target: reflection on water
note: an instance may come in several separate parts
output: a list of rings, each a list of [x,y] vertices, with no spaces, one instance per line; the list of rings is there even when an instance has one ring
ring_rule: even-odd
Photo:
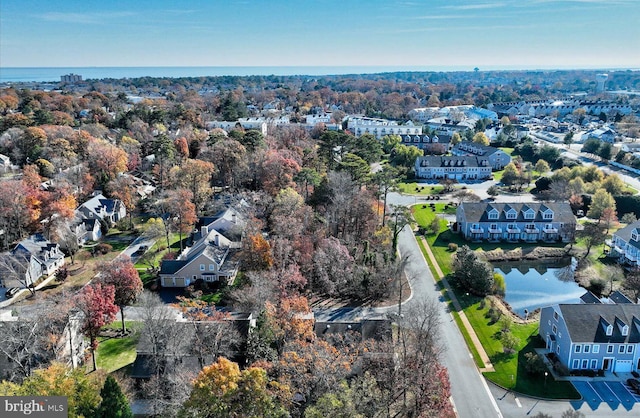
[[[563,263],[540,262],[532,263],[514,262],[494,263],[494,271],[504,276],[506,288],[505,299],[515,313],[524,317],[524,311],[532,312],[536,309],[556,303],[578,303],[580,298],[586,291],[573,280],[573,273],[575,266],[573,260],[567,260]]]

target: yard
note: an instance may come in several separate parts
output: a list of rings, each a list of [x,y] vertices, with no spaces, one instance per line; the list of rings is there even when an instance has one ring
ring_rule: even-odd
[[[545,384],[543,375],[529,375],[524,368],[524,354],[534,349],[538,341],[537,336],[538,323],[518,324],[511,324],[510,331],[519,341],[514,355],[504,355],[502,344],[499,340],[501,329],[500,321],[494,322],[488,313],[490,308],[489,304],[481,303],[483,299],[455,292],[457,298],[495,368],[495,372],[486,372],[485,376],[490,380],[506,388],[529,395],[556,398],[577,398],[578,396],[571,384],[566,382],[559,382],[549,379]],[[468,245],[473,249],[489,250],[499,248],[507,250],[523,246],[519,244],[503,244],[469,243],[447,229],[446,222],[441,222],[440,233],[424,235],[443,273],[448,275],[451,271],[451,262],[452,254],[448,249],[449,242],[458,245]],[[419,205],[413,207],[414,216],[419,226],[427,230],[434,217],[443,213],[444,205],[440,204],[433,212],[429,207],[425,208]],[[484,367],[466,332],[462,332],[479,367]],[[454,316],[460,327],[458,316]],[[451,304],[451,308],[455,315],[455,310]],[[435,276],[434,267],[430,265]],[[423,253],[425,249],[421,246]]]
[[[439,185],[419,185],[415,183],[398,183],[398,191],[405,194],[416,195],[420,196],[435,195],[441,194],[444,188],[443,186]]]
[[[108,335],[121,329],[121,322],[117,320],[111,324],[103,328],[103,335],[99,339],[100,343],[96,355],[97,367],[104,370],[108,373],[111,373],[121,369],[133,363],[136,357],[136,348],[139,338],[142,323],[133,321],[125,321],[126,326],[130,333],[124,337],[115,337]]]

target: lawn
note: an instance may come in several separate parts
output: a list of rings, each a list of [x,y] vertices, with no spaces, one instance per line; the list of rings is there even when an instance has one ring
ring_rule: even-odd
[[[130,334],[123,338],[100,337],[100,343],[96,355],[97,367],[104,369],[107,373],[111,373],[133,363],[136,357],[136,346],[138,342],[141,323],[132,321],[125,321],[128,330],[132,330]],[[105,328],[120,329],[121,325],[120,321],[117,320]]]
[[[149,254],[154,255],[152,259],[144,262],[140,261],[145,257],[142,257],[135,263],[135,267],[140,270],[145,270],[150,267],[150,263],[154,266],[158,266],[162,258],[167,252],[172,251],[176,253],[180,251],[180,240],[179,234],[175,233],[169,235],[170,249],[167,248],[167,244],[166,237],[163,236],[157,239],[153,246],[147,250],[147,255]],[[186,238],[187,237],[183,236],[183,243]]]
[[[443,186],[437,185],[419,185],[415,183],[399,183],[398,188],[399,192],[407,194],[418,195],[438,195],[443,190]]]
[[[467,317],[494,366],[495,371],[484,373],[488,379],[506,388],[512,389],[518,392],[535,396],[563,399],[568,398],[579,398],[570,382],[556,382],[549,377],[545,385],[543,375],[531,376],[524,368],[524,354],[534,349],[539,342],[536,336],[538,328],[538,323],[520,324],[512,324],[510,331],[520,340],[514,355],[504,355],[502,344],[499,340],[501,329],[500,321],[494,323],[489,319],[488,312],[490,307],[488,303],[482,304],[479,298],[456,292],[457,297]],[[444,275],[451,273],[451,262],[452,254],[447,248],[449,243],[455,243],[459,245],[468,245],[473,249],[491,250],[497,248],[510,249],[521,247],[521,244],[505,244],[469,243],[447,229],[446,223],[441,223],[441,229],[439,234],[429,234],[425,236]],[[430,208],[424,209],[419,205],[413,207],[415,219],[420,227],[427,227],[434,217],[442,212],[445,206],[441,203],[434,213]],[[452,308],[452,313],[464,337],[476,363],[480,367],[485,367],[462,325],[456,312]],[[425,250],[419,241],[421,249],[426,258]],[[433,267],[429,262],[430,267],[435,274]]]

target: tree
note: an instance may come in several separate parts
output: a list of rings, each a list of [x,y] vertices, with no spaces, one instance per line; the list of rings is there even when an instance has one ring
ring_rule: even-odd
[[[193,196],[189,190],[185,189],[168,190],[165,194],[165,197],[157,202],[157,208],[161,212],[159,214],[165,228],[167,247],[170,247],[169,238],[169,230],[175,230],[179,233],[180,249],[182,252],[184,243],[182,238],[183,234],[190,232],[197,221],[196,208],[192,202]]]
[[[586,222],[582,230],[577,231],[576,235],[584,240],[587,250],[583,257],[586,259],[590,252],[593,246],[600,245],[604,243],[606,236],[605,230],[605,226],[599,223],[590,222]]]
[[[452,136],[450,141],[452,145],[455,145],[461,142],[463,140],[458,132],[455,132]]]
[[[473,142],[476,143],[483,145],[488,146],[490,142],[487,136],[482,132],[479,132],[475,134],[473,138]]]
[[[617,196],[622,194],[625,188],[625,184],[619,176],[615,174],[609,174],[604,180],[601,185],[605,190],[613,196]]]
[[[490,196],[494,197],[500,194],[498,187],[495,185],[491,185],[487,190],[487,194]]]
[[[304,167],[295,175],[294,179],[304,192],[305,197],[305,201],[307,201],[309,197],[309,186],[315,187],[319,185],[321,180],[321,176],[316,170],[312,168]]]
[[[12,287],[17,283],[24,288],[28,289],[32,296],[36,295],[35,283],[39,278],[40,271],[36,261],[32,259],[32,256],[23,251],[15,251],[0,254],[0,279],[2,284],[7,287]]]
[[[279,399],[280,391],[286,392],[288,388],[280,386],[275,382],[270,382],[264,369],[257,367],[251,367],[241,371],[236,363],[230,361],[221,356],[217,361],[209,366],[204,367],[195,380],[193,389],[189,398],[185,403],[182,411],[185,416],[197,416],[223,418],[240,417],[285,417],[288,416]]]
[[[617,213],[614,208],[605,208],[598,222],[604,226],[605,230],[605,235],[608,235],[610,229],[613,227],[618,225]]]
[[[343,157],[339,165],[339,169],[345,171],[350,174],[353,181],[358,184],[361,185],[367,182],[370,176],[370,165],[363,159],[357,155],[350,153],[346,153]]]
[[[273,257],[270,244],[263,236],[260,232],[244,238],[242,245],[243,245],[241,256],[243,269],[248,270],[268,270],[273,264]]]
[[[118,383],[112,375],[108,375],[100,392],[100,396],[102,399],[94,416],[97,418],[133,418],[133,414],[130,408],[129,404]]]
[[[512,354],[516,351],[516,347],[520,344],[520,340],[514,335],[510,332],[502,332],[501,335],[500,340],[503,346],[503,349],[506,354]]]
[[[129,220],[130,228],[133,228],[133,213],[135,210],[140,197],[133,179],[128,175],[121,175],[116,178],[107,184],[107,188],[111,197],[120,200],[124,205],[129,216]]]
[[[212,176],[215,170],[212,163],[196,159],[188,159],[180,166],[171,171],[174,179],[174,183],[177,188],[183,188],[189,190],[192,195],[192,202],[195,206],[197,213],[202,210],[206,202],[211,196],[213,192],[210,184]]]
[[[536,162],[535,166],[535,170],[539,173],[542,174],[546,173],[550,170],[550,166],[549,165],[545,160],[540,159]]]
[[[584,142],[582,147],[581,152],[589,154],[597,154],[600,147],[601,143],[598,139],[593,138],[589,138],[591,139],[588,139]]]
[[[629,224],[636,222],[637,220],[635,213],[631,212],[627,213],[625,213],[620,220],[622,223]]]
[[[453,271],[452,275],[452,284],[463,290],[468,291],[479,296],[485,296],[491,293],[494,286],[493,272],[489,266],[484,262],[478,259],[476,253],[465,245],[458,249],[454,256],[452,264]]]
[[[408,208],[404,206],[397,205],[393,205],[389,223],[391,229],[392,235],[392,241],[391,256],[394,260],[397,256],[397,250],[399,234],[405,226],[410,223],[411,216]]]
[[[261,179],[263,189],[274,197],[279,191],[288,187],[295,187],[294,178],[296,174],[301,170],[300,166],[294,159],[285,157],[280,151],[268,151],[262,164],[262,175]]]
[[[565,135],[563,139],[563,143],[568,146],[570,146],[573,142],[574,133],[572,130]]]
[[[128,256],[120,256],[111,262],[102,264],[98,266],[99,281],[106,286],[113,286],[115,290],[114,302],[120,309],[122,324],[122,330],[123,336],[126,332],[124,313],[124,307],[134,302],[142,290],[143,286],[137,270]]]
[[[76,298],[76,306],[84,316],[82,326],[82,331],[90,340],[93,363],[93,371],[97,369],[95,352],[99,344],[97,338],[100,330],[103,326],[113,322],[116,316],[118,309],[114,302],[115,294],[115,288],[111,285],[104,286],[100,283],[96,283],[85,286]]]
[[[600,219],[604,213],[605,209],[610,208],[616,211],[616,204],[614,199],[611,194],[604,189],[601,188],[596,191],[592,198],[591,204],[587,214],[588,217],[594,219]]]
[[[623,288],[632,293],[633,295],[633,300],[637,301],[640,296],[640,268],[636,267],[628,272],[623,282]]]
[[[517,184],[519,180],[520,176],[520,172],[514,163],[511,162],[505,166],[502,178],[502,182],[506,185],[511,186]]]
[[[357,407],[354,401],[354,395],[352,390],[346,382],[341,382],[339,391],[327,393],[323,395],[317,400],[315,404],[306,408],[304,414],[304,418],[323,418],[327,417],[344,418],[364,418],[364,415],[357,412]]]

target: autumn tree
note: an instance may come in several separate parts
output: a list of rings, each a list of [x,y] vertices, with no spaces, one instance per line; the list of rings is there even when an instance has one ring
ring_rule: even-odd
[[[247,176],[248,165],[247,160],[247,150],[241,143],[234,139],[230,138],[223,138],[210,145],[207,151],[203,153],[202,158],[207,160],[213,163],[215,170],[214,177],[218,184],[223,186],[236,187],[241,184]]]
[[[97,269],[100,282],[106,287],[113,286],[115,290],[114,299],[114,303],[120,308],[123,336],[126,332],[125,320],[124,313],[124,307],[134,302],[142,290],[143,286],[137,270],[127,255],[121,256],[110,262],[100,264]]]
[[[97,139],[89,143],[88,150],[88,159],[94,163],[90,166],[95,170],[94,173],[96,178],[100,184],[105,185],[110,181],[115,179],[119,174],[127,171],[128,156],[126,152],[114,145],[106,141]]]
[[[606,226],[600,223],[591,222],[587,222],[583,224],[583,229],[576,232],[576,236],[584,241],[587,250],[583,257],[586,259],[590,252],[593,246],[597,246],[603,244],[607,236],[605,230]]]
[[[183,188],[189,190],[193,196],[192,201],[198,213],[202,210],[206,202],[211,196],[213,192],[210,182],[215,169],[212,163],[196,159],[188,159],[179,167],[175,167],[171,173],[174,183],[177,188]]]
[[[98,335],[102,327],[110,323],[115,319],[118,309],[114,302],[115,294],[115,288],[111,285],[103,285],[100,283],[96,283],[85,286],[76,298],[76,306],[83,315],[82,332],[89,338],[91,348],[93,364],[93,371],[97,369],[95,352],[98,346]]]
[[[230,361],[221,356],[216,362],[203,368],[194,382],[194,387],[189,398],[184,404],[182,413],[186,416],[202,416],[228,418],[244,416],[249,417],[284,417],[288,416],[279,397],[281,392],[286,393],[288,388],[270,381],[265,370],[258,367],[250,367],[244,370],[240,371],[238,364]]]
[[[488,146],[490,142],[487,136],[482,132],[477,132],[473,137],[473,142],[482,145]]]
[[[281,190],[288,187],[295,187],[294,177],[301,169],[298,163],[294,159],[283,156],[280,152],[274,151],[268,151],[262,164],[262,175],[261,180],[263,189],[272,195],[276,195]]]
[[[622,179],[618,175],[614,174],[609,174],[604,180],[601,185],[607,192],[613,196],[621,195],[625,188],[625,184]]]
[[[309,200],[309,187],[315,187],[319,185],[321,180],[321,176],[314,168],[304,167],[295,175],[294,179],[303,191],[304,189],[305,200]]]
[[[241,253],[243,269],[248,270],[265,270],[270,268],[273,264],[273,258],[269,242],[260,233],[256,233],[245,238],[242,243],[242,251]]]
[[[129,222],[130,228],[133,228],[133,213],[135,210],[140,197],[138,193],[137,188],[133,180],[130,176],[121,175],[107,183],[107,190],[109,191],[109,195],[113,198],[118,199],[123,203],[129,216]]]
[[[31,191],[23,181],[15,180],[8,180],[0,182],[0,229],[4,232],[0,238],[2,241],[2,247],[7,248],[10,243],[22,239],[25,234],[27,226],[31,221],[30,213],[33,208],[29,204],[31,200],[27,195]]]
[[[616,208],[616,204],[615,201],[609,192],[603,189],[598,189],[593,196],[590,207],[587,213],[587,217],[594,219],[600,219],[607,208],[613,209],[615,212]]]
[[[550,166],[549,165],[545,160],[540,159],[536,162],[535,166],[535,170],[539,173],[542,174],[546,173],[550,170]]]
[[[129,405],[129,403],[115,378],[110,375],[108,375],[100,392],[101,401],[94,416],[97,418],[133,418],[133,414]]]
[[[640,268],[636,267],[628,271],[625,278],[623,282],[623,288],[628,291],[632,293],[634,302],[639,300],[640,296]]]

